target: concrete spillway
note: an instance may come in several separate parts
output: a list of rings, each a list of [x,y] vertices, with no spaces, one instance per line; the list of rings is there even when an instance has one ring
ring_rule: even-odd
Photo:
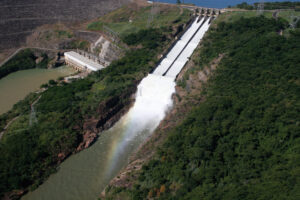
[[[182,51],[186,46],[189,42],[193,36],[195,34],[202,24],[204,20],[204,18],[203,17],[200,21],[199,18],[198,16],[191,26],[180,39],[171,50],[167,55],[165,59],[162,60],[162,61],[152,74],[159,75],[163,75],[170,67],[178,57]]]
[[[166,75],[167,77],[171,77],[176,78],[176,77],[180,72],[185,65],[188,60],[193,53],[196,48],[203,37],[205,33],[208,29],[210,24],[209,23],[210,20],[208,18],[203,25],[198,31],[183,51],[175,61],[174,63],[167,72]]]

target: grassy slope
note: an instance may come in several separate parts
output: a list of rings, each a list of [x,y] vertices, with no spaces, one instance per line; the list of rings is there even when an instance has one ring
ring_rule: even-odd
[[[79,80],[64,86],[53,86],[43,93],[41,98],[36,105],[38,123],[29,126],[30,105],[36,100],[39,95],[35,94],[31,94],[24,100],[19,103],[9,112],[0,116],[0,127],[3,128],[7,122],[19,115],[19,118],[9,127],[0,143],[0,196],[9,191],[23,189],[29,186],[33,189],[37,186],[50,174],[54,171],[57,164],[59,153],[69,154],[75,150],[78,145],[82,140],[82,127],[85,120],[91,117],[99,115],[96,111],[99,105],[104,103],[109,99],[119,96],[134,90],[137,83],[154,67],[154,63],[157,62],[158,56],[170,42],[168,39],[173,32],[167,27],[160,27],[157,29],[148,29],[146,32],[149,37],[144,37],[138,36],[141,40],[136,44],[139,48],[134,47],[127,53],[125,57],[113,63],[104,70],[92,74],[87,78],[83,80]],[[178,23],[170,21],[164,25],[171,25],[175,27],[181,23],[185,23],[188,18],[184,18]],[[137,36],[145,32],[136,32]],[[121,99],[122,102],[127,102],[128,99]],[[143,9],[139,11],[143,14]],[[169,11],[173,12],[171,8]]]
[[[235,21],[240,18],[243,17],[247,18],[252,17],[258,16],[257,11],[255,10],[253,11],[243,11],[227,12],[222,14],[217,20],[218,21],[223,21],[230,22]],[[292,10],[288,11],[281,11],[278,13],[278,17],[280,17],[288,21],[289,22],[291,22],[292,19],[291,16],[300,16],[300,12],[299,11],[295,11]],[[273,13],[274,12],[268,11],[266,11],[262,14],[266,17],[271,18]]]
[[[170,25],[179,24],[183,21],[189,20],[190,11],[186,10],[187,9],[181,10],[175,6],[161,6],[158,13],[158,10],[151,23],[148,23],[149,16],[151,12],[151,6],[146,7],[142,8],[137,13],[136,8],[130,6],[126,6],[111,13],[88,25],[87,29],[96,31],[100,30],[100,31],[104,30],[103,25],[108,27],[117,33],[122,37],[131,33],[134,33],[145,28],[150,27],[155,28],[159,27],[164,26],[166,27]],[[128,21],[131,20],[131,23]]]
[[[220,54],[225,54],[213,79],[202,94],[207,99],[193,110],[182,124],[178,126],[172,131],[165,133],[170,136],[160,148],[154,159],[142,168],[132,188],[109,188],[107,199],[112,199],[125,196],[129,199],[254,199],[297,199],[299,195],[299,168],[300,164],[299,147],[299,77],[300,29],[286,37],[277,35],[278,31],[285,26],[282,22],[264,18],[258,18],[240,19],[240,13],[229,13],[217,20],[226,22],[210,30],[208,35],[203,42],[203,46],[198,57],[197,66],[187,73],[198,73],[206,65]],[[235,22],[229,24],[228,19]]]
[[[264,2],[264,9],[267,10],[271,10],[288,9],[295,10],[299,11],[300,7],[300,2],[295,2],[285,1],[283,2]],[[258,6],[259,3],[254,3],[254,5],[246,4],[248,3],[244,2],[242,3],[235,6],[235,7],[243,9],[252,10],[256,10]]]

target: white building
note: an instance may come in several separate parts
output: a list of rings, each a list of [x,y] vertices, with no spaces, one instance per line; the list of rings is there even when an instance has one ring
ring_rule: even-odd
[[[69,52],[66,52],[64,53],[65,59],[66,64],[71,66],[80,71],[87,71],[89,72],[101,70],[105,67],[99,63],[99,61],[91,59],[91,58],[80,55],[80,54],[73,51]]]

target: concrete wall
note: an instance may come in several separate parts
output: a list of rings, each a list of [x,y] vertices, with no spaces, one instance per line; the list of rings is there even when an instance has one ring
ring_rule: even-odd
[[[89,70],[85,67],[76,62],[72,61],[74,60],[69,59],[66,57],[65,56],[65,61],[67,65],[73,68],[78,71],[83,71],[92,72]]]

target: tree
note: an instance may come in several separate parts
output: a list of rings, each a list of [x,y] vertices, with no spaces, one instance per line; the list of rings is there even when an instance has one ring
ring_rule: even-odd
[[[48,84],[51,85],[56,85],[57,83],[57,82],[51,79],[52,80],[49,80]]]

